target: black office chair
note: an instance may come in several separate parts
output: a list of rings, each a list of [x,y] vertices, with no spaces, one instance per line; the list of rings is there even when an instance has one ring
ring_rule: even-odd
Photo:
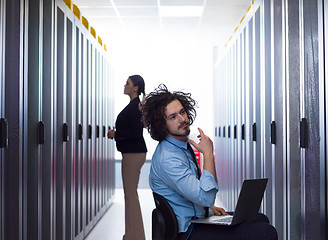
[[[164,197],[154,192],[153,191],[153,195],[156,207],[153,211],[152,214],[152,239],[155,240],[175,240],[178,234],[178,222],[175,214],[172,208],[169,203],[168,203]]]

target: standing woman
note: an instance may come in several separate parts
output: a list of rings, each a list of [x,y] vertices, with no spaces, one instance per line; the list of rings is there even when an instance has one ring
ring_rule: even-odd
[[[125,234],[123,237],[124,240],[144,240],[145,238],[144,228],[137,190],[139,180],[140,170],[146,159],[147,148],[143,136],[143,125],[141,121],[141,113],[139,109],[139,105],[140,101],[139,96],[142,92],[145,96],[145,84],[143,78],[139,75],[133,75],[128,78],[124,87],[124,93],[130,97],[130,103],[121,111],[116,120],[116,131],[112,130],[108,130],[108,138],[115,139],[117,150],[122,153],[122,175],[125,203]]]

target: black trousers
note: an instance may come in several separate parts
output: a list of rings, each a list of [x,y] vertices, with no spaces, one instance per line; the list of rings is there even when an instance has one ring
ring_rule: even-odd
[[[188,240],[214,240],[218,239],[241,240],[278,240],[277,230],[270,224],[268,218],[263,214],[259,213],[257,219],[253,221],[246,222],[235,226],[226,226],[207,224],[193,224],[188,228],[187,232],[181,233],[178,234],[177,240],[186,240],[189,235]]]

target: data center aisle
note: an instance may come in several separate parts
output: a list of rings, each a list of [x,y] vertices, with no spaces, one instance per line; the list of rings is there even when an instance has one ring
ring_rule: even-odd
[[[123,186],[121,176],[121,162],[116,160],[115,169],[115,194],[113,202],[109,209],[90,232],[85,240],[122,240],[125,228],[124,223],[124,203]],[[148,183],[149,172],[150,172],[151,161],[147,160],[141,169],[138,187],[138,192],[142,213],[144,226],[145,230],[146,240],[151,240],[151,214],[155,206],[151,190]],[[227,209],[217,197],[215,205]],[[233,209],[229,209],[230,211]]]
[[[123,189],[115,189],[115,195],[113,203],[106,213],[94,228],[89,234],[85,240],[121,240],[123,236],[124,232],[124,202]],[[151,240],[151,213],[155,206],[153,199],[151,189],[138,189],[139,198],[141,207],[144,225],[146,237],[146,240]]]
[[[124,233],[124,202],[123,189],[120,188],[115,190],[115,194],[114,201],[110,208],[94,228],[89,234],[85,240],[121,240]],[[138,189],[139,198],[141,207],[144,225],[145,230],[146,240],[151,240],[151,215],[152,211],[155,207],[151,190],[146,188],[147,189]],[[225,208],[220,200],[216,198],[216,205]]]

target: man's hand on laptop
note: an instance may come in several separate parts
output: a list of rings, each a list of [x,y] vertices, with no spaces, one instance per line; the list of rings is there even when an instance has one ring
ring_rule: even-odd
[[[226,213],[224,209],[216,206],[214,205],[209,208],[213,211],[214,215],[219,216],[223,216],[228,215],[230,214]]]

